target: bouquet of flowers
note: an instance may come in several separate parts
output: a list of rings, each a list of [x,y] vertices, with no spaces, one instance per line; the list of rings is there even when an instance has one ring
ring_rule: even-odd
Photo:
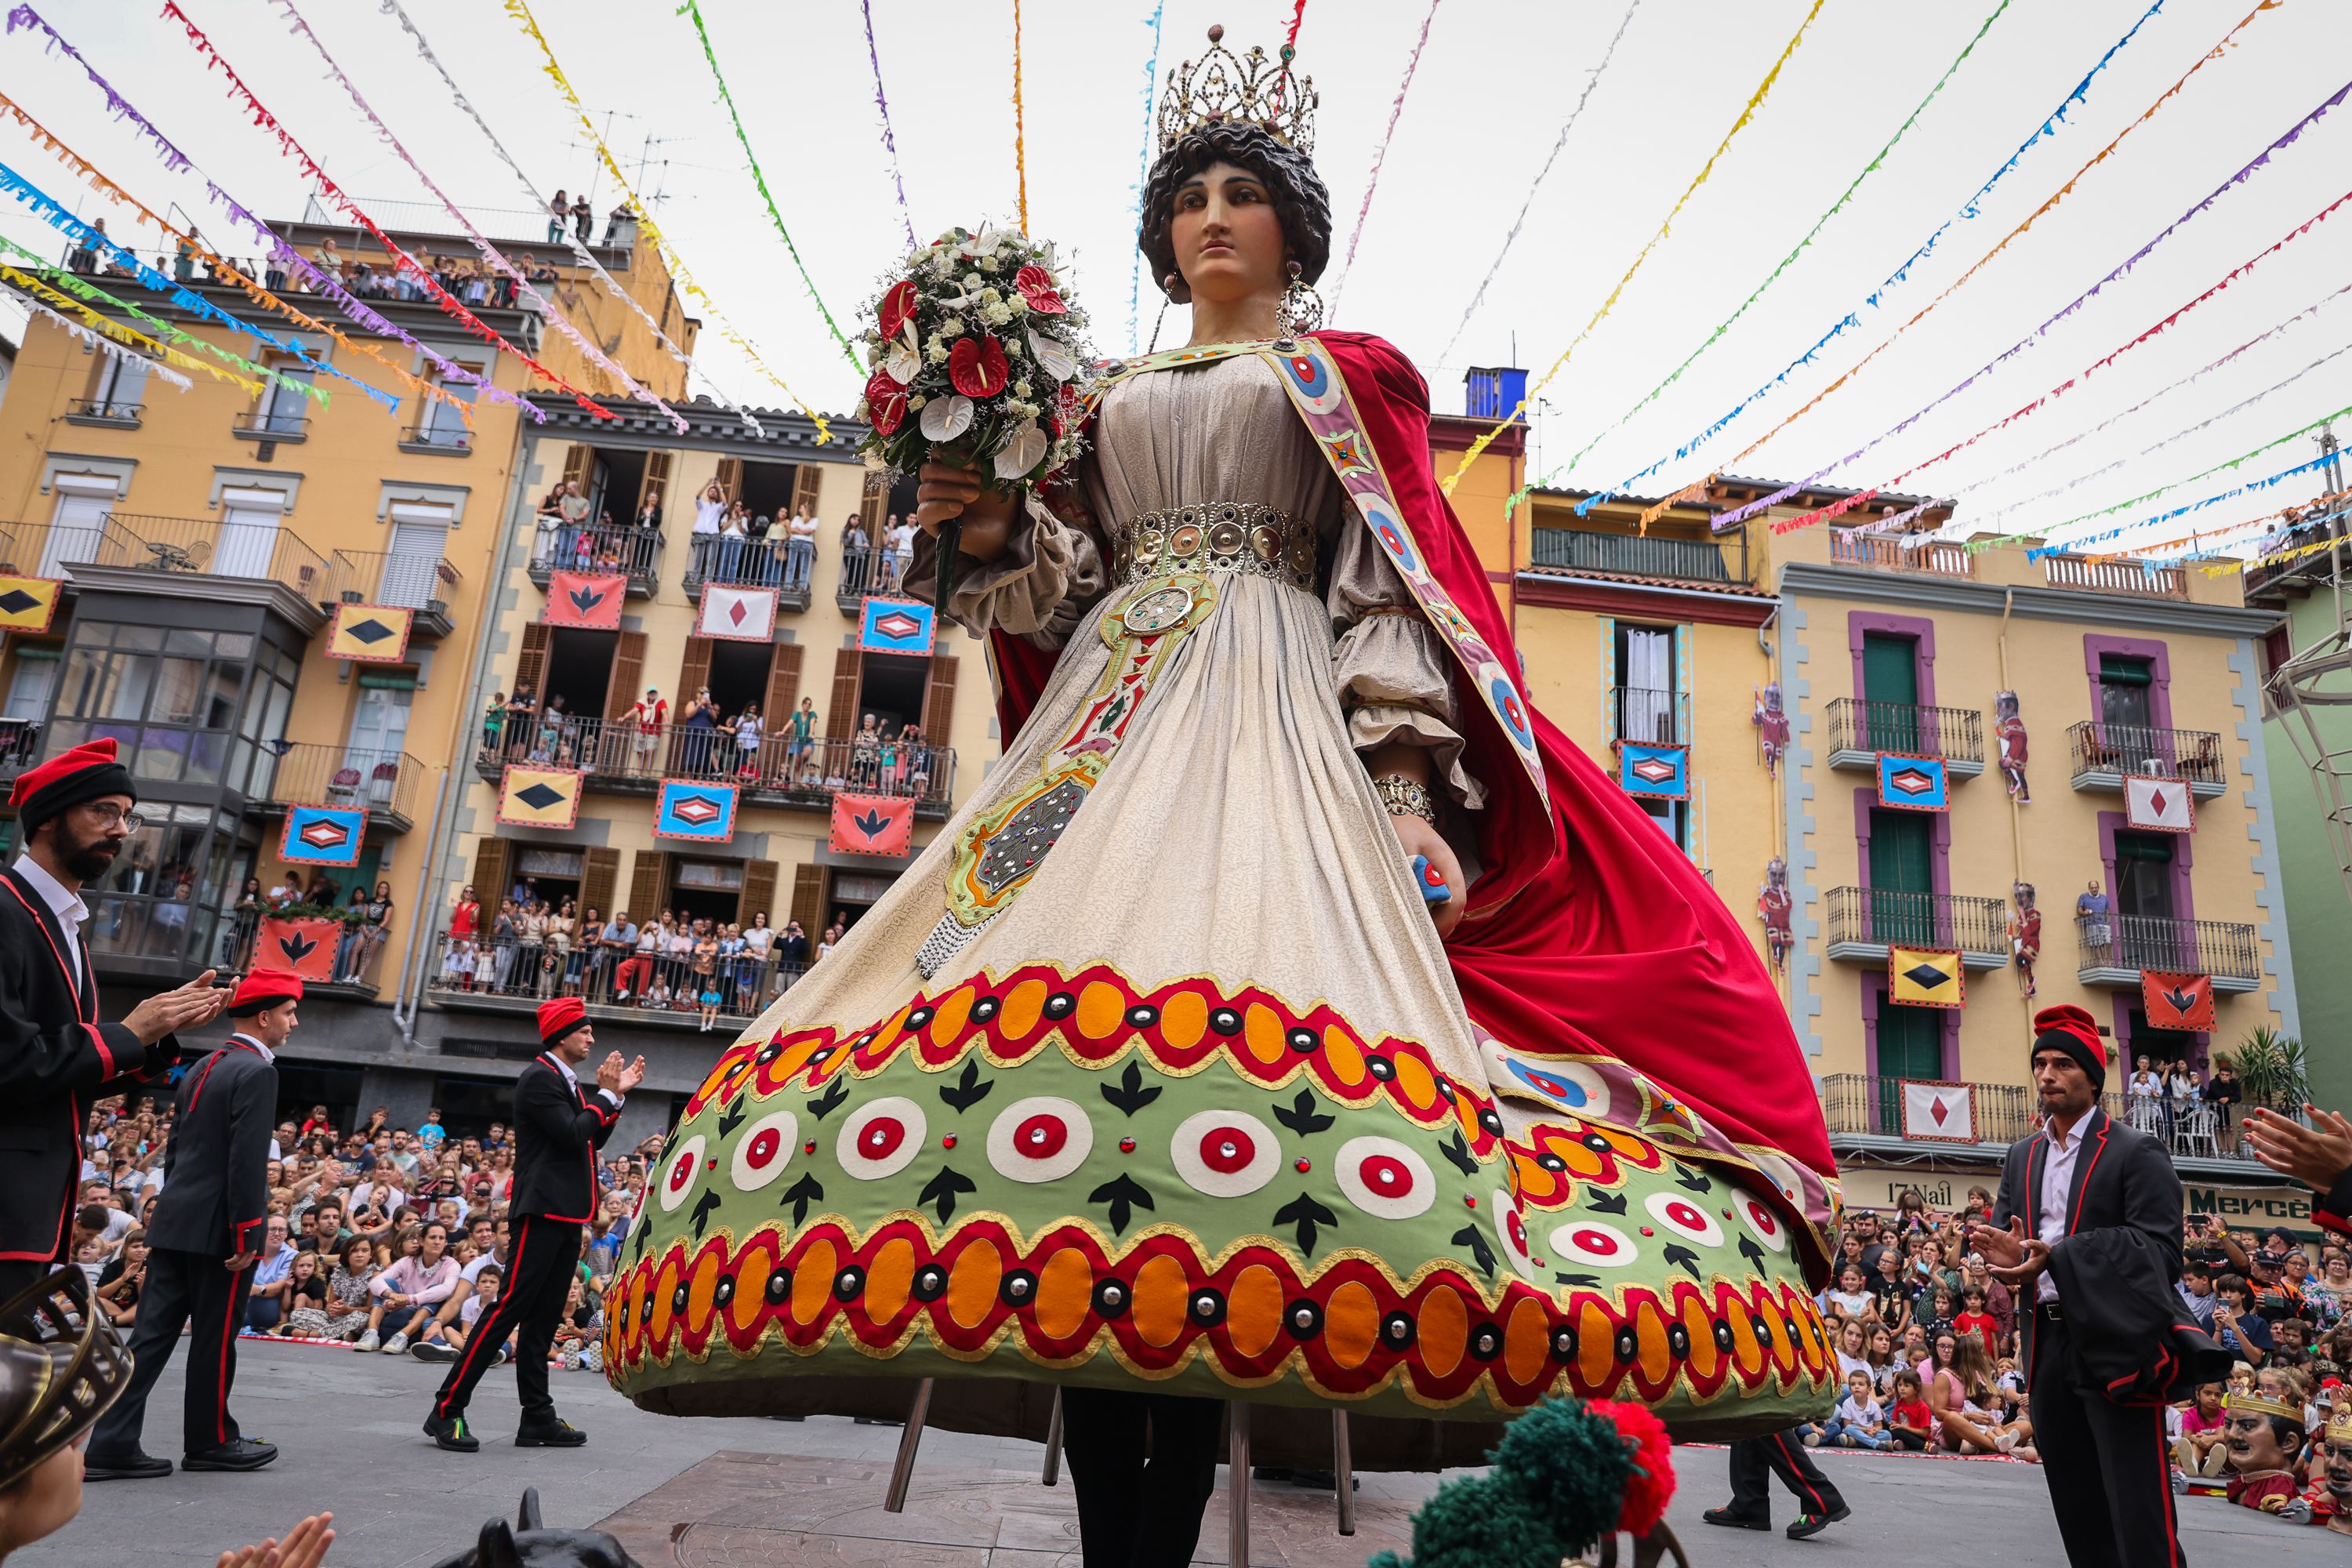
[[[870,426],[860,448],[872,465],[904,479],[932,460],[973,468],[999,490],[1039,484],[1078,455],[1078,425],[1095,355],[1082,336],[1087,319],[1066,297],[1053,246],[984,223],[976,233],[957,227],[906,257],[871,306],[872,325],[861,335],[870,373],[857,413]],[[940,604],[944,604],[956,553],[956,524],[940,530]]]

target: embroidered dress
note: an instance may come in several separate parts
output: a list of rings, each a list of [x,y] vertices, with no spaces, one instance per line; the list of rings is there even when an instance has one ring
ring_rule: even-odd
[[[1623,1067],[1527,1061],[1477,1030],[1360,753],[1396,742],[1424,748],[1466,875],[1478,878],[1476,822],[1497,782],[1468,765],[1456,660],[1262,353],[1239,353],[1126,374],[1102,398],[1076,504],[1031,505],[1002,557],[965,570],[945,614],[1055,656],[1034,710],[982,786],[839,944],[725,1053],[689,1105],[646,1201],[606,1330],[607,1375],[642,1405],[687,1415],[820,1409],[904,1414],[913,1376],[940,1377],[931,1423],[1037,1436],[1055,1381],[1425,1419],[1357,1426],[1360,1466],[1475,1463],[1491,1423],[1556,1390],[1649,1400],[1690,1430],[1768,1430],[1828,1406],[1835,1368],[1773,1187],[1796,1184],[1685,1162],[1636,1124],[1693,1137],[1685,1109]],[[1291,1451],[1328,1463],[1328,1422]]]

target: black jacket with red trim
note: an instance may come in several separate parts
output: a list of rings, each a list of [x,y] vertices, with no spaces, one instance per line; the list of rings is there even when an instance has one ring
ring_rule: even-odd
[[[2320,1226],[2341,1235],[2352,1236],[2352,1166],[2339,1173],[2327,1191],[2314,1195],[2313,1218]]]
[[[2160,1142],[2115,1121],[2096,1106],[2085,1117],[2066,1207],[2067,1231],[2053,1248],[2053,1256],[2082,1248],[2103,1232],[2125,1227],[2139,1233],[2148,1246],[2148,1273],[2168,1297],[2183,1273],[2183,1184]],[[2027,1237],[2037,1235],[2044,1174],[2052,1150],[2047,1135],[2039,1133],[2009,1145],[1992,1225],[2005,1228],[2013,1215],[2021,1220]],[[2080,1317],[2099,1332],[2095,1301],[2067,1291],[2055,1267],[2053,1278],[2060,1280],[2061,1304],[2071,1326]],[[2024,1355],[2032,1366],[2035,1287],[2028,1286],[2019,1305]]]
[[[2079,1392],[2120,1405],[2154,1407],[2189,1398],[2200,1384],[2225,1380],[2234,1358],[2197,1324],[2172,1282],[2165,1279],[2161,1249],[2145,1233],[2128,1225],[2101,1227],[2071,1237],[2052,1251],[2050,1268],[2066,1313],[2070,1381]]]
[[[168,1035],[152,1047],[143,1047],[124,1026],[97,1022],[97,994],[86,945],[81,958],[82,984],[74,983],[68,937],[40,893],[12,868],[0,867],[0,1261],[62,1261],[81,1169],[83,1135],[91,1103],[109,1095],[135,1092],[163,1077],[179,1055],[179,1042]]]
[[[148,1245],[224,1259],[242,1252],[258,1252],[266,1233],[268,1196],[267,1166],[278,1098],[277,1068],[248,1037],[234,1034],[222,1048],[188,1069],[176,1096],[176,1112],[164,1162],[165,1186],[148,1215]]]
[[[514,1093],[516,1158],[509,1212],[513,1215],[536,1215],[561,1221],[586,1223],[595,1213],[597,1189],[595,1154],[618,1124],[619,1109],[587,1084],[575,1088],[544,1052],[521,1069]]]

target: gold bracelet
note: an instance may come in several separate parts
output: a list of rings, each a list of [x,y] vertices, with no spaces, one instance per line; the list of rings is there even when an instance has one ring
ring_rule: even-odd
[[[1434,826],[1437,820],[1435,798],[1426,785],[1403,775],[1391,773],[1375,777],[1371,783],[1388,815],[1418,816]]]

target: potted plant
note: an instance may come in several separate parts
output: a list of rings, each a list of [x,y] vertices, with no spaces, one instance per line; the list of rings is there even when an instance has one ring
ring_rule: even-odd
[[[2229,1058],[2247,1105],[2259,1105],[2292,1117],[2297,1114],[2309,1093],[2306,1049],[2298,1037],[2285,1035],[2265,1025],[2254,1027]]]

